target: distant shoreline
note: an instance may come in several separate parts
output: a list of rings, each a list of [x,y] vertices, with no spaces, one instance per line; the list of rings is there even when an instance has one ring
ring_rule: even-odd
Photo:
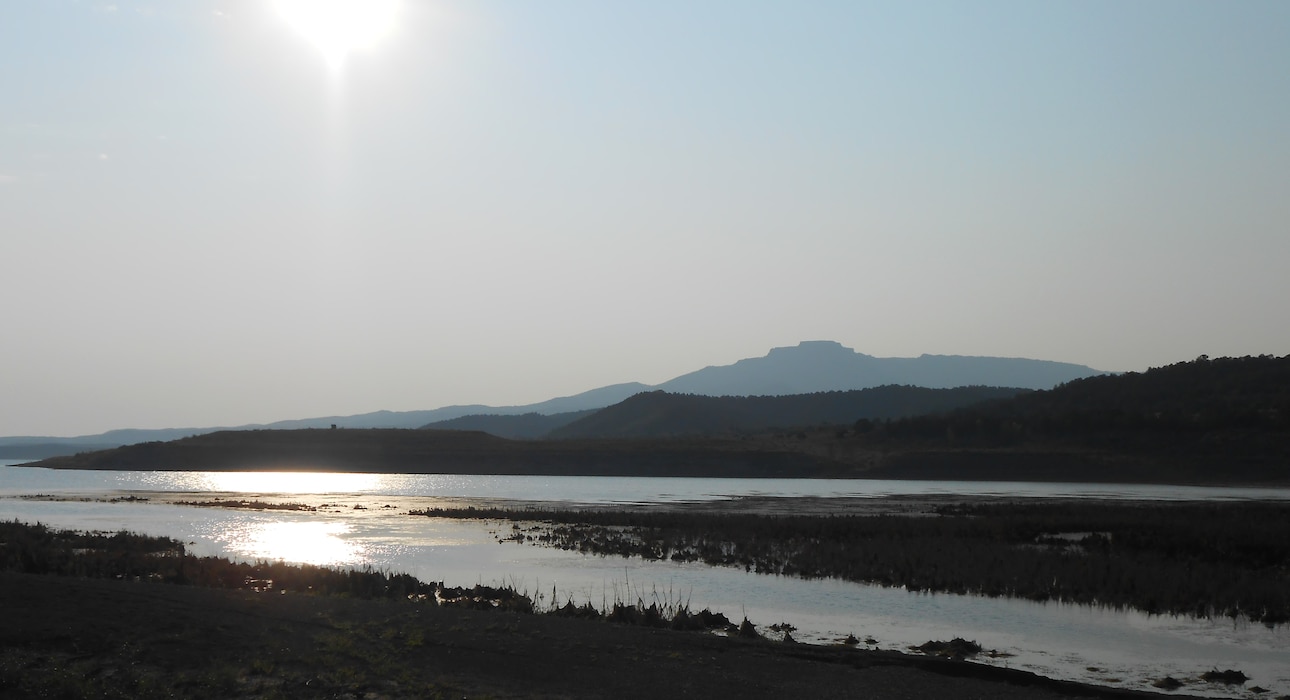
[[[896,444],[880,449],[841,440],[825,429],[800,437],[508,440],[479,432],[385,429],[224,431],[167,442],[151,442],[12,465],[57,469],[137,471],[299,471],[350,473],[731,478],[800,478],[1168,484],[1173,485],[1280,487],[1290,485],[1290,469],[1276,455],[1227,457],[1144,450],[1120,451],[1045,445],[1002,448],[954,448]]]

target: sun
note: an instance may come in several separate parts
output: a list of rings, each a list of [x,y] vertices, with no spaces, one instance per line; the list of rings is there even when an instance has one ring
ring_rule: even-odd
[[[339,67],[351,51],[373,47],[394,29],[399,0],[273,0],[277,11],[292,27],[320,50],[333,69]]]

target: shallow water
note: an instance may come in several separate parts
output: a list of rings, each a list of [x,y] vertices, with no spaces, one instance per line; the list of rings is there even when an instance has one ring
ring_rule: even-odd
[[[299,494],[354,494],[554,501],[594,504],[647,503],[714,500],[735,497],[875,497],[937,495],[1085,498],[1121,500],[1290,500],[1290,489],[1124,484],[828,479],[753,479],[449,475],[334,473],[133,471],[87,471],[22,468],[5,470],[0,478],[0,495],[52,489],[60,493],[95,493],[109,490]],[[21,463],[13,460],[0,460],[0,466]]]
[[[387,569],[453,585],[513,585],[543,603],[587,600],[597,607],[619,600],[687,604],[693,609],[712,608],[737,621],[745,615],[763,628],[782,621],[794,625],[798,641],[835,642],[851,634],[887,650],[960,636],[1013,656],[980,660],[1061,678],[1148,689],[1151,681],[1169,675],[1191,681],[1180,692],[1232,697],[1256,697],[1250,690],[1203,684],[1198,675],[1212,668],[1243,670],[1255,684],[1279,694],[1290,692],[1290,633],[1257,625],[1163,617],[1069,605],[904,591],[831,580],[807,580],[747,573],[736,569],[579,554],[512,543],[498,544],[493,533],[510,534],[512,524],[407,516],[408,503],[465,503],[504,500],[607,504],[707,501],[752,496],[832,499],[946,494],[1129,499],[1290,500],[1290,490],[1224,489],[1167,486],[807,480],[671,479],[334,474],[244,474],[177,472],[84,472],[0,467],[0,517],[75,529],[128,530],[180,538],[197,554]],[[333,505],[317,512],[235,510],[166,504],[163,499],[230,497]],[[108,502],[124,496],[148,497],[153,500]]]

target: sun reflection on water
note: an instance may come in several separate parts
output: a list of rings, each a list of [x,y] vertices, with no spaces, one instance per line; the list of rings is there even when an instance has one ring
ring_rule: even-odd
[[[342,538],[351,529],[345,523],[307,521],[299,522],[280,521],[248,523],[227,529],[219,536],[229,551],[251,559],[280,560],[288,562],[330,566],[348,566],[362,563],[366,558],[365,546]]]
[[[301,494],[346,493],[369,491],[379,486],[381,476],[376,474],[317,472],[211,472],[203,474],[203,489],[220,492]]]

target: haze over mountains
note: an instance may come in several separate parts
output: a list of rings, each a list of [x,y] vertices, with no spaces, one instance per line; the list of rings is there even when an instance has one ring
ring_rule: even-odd
[[[707,367],[653,386],[635,382],[611,385],[573,395],[522,406],[457,405],[418,411],[383,411],[347,416],[330,416],[239,426],[235,429],[269,428],[274,429],[325,428],[334,425],[346,428],[414,428],[475,415],[552,415],[601,409],[646,391],[715,396],[772,396],[861,389],[894,384],[934,388],[989,386],[1042,389],[1103,372],[1078,364],[1015,358],[925,355],[915,358],[879,358],[857,352],[832,341],[806,341],[794,347],[775,348],[763,357],[744,359],[730,365]],[[207,427],[152,430],[116,430],[98,435],[74,437],[0,437],[0,458],[32,458],[215,432],[229,427]]]
[[[723,397],[647,392],[590,414],[541,439],[508,439],[478,431],[427,429],[246,430],[218,432],[166,442],[152,442],[42,460],[38,466],[71,469],[356,471],[398,473],[834,478],[1240,484],[1285,484],[1290,477],[1290,356],[1199,359],[1137,373],[1085,377],[1046,391],[984,387],[937,389],[890,385],[868,389],[779,396]]]

